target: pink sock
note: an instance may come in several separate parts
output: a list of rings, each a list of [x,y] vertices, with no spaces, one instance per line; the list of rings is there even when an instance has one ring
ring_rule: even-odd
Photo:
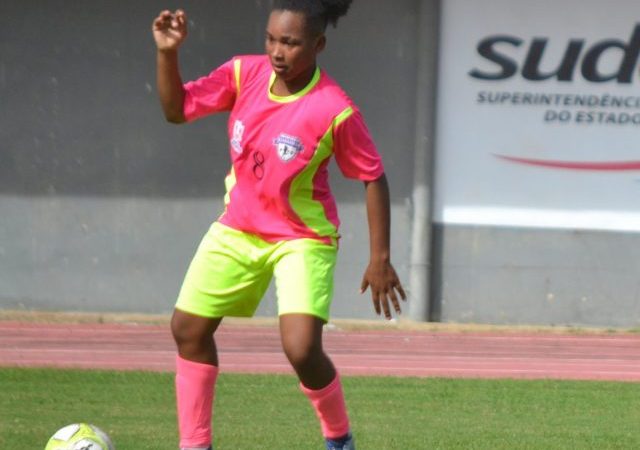
[[[335,379],[327,386],[319,390],[312,390],[300,384],[301,389],[311,402],[321,423],[323,437],[331,439],[336,439],[344,436],[349,433],[349,424],[344,397],[340,380],[337,374]]]
[[[177,356],[176,361],[177,370],[176,377],[176,389],[180,443],[181,448],[199,447],[206,448],[211,444],[212,439],[211,435],[212,431],[211,423],[215,383],[219,369],[211,365],[189,361]]]

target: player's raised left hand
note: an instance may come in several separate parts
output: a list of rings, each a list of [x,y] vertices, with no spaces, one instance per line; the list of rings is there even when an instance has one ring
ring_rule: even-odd
[[[168,10],[164,10],[154,19],[152,27],[153,34],[158,50],[163,51],[175,51],[185,39],[187,35],[187,17],[183,10],[178,9],[173,13]]]

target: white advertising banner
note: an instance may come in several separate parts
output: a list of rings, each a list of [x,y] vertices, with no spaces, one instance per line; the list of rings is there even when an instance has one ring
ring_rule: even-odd
[[[640,2],[628,0],[609,2],[598,0],[444,0],[442,8],[437,131],[435,220],[440,223],[640,231]]]

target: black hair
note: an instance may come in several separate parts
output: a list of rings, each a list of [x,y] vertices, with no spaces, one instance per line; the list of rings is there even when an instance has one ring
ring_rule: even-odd
[[[339,17],[346,15],[353,0],[274,0],[272,10],[283,10],[302,13],[306,16],[308,24],[310,27],[321,33],[325,31],[328,25],[331,24],[336,28]]]

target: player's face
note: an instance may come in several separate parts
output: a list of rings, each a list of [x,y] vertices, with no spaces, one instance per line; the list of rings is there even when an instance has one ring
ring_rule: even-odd
[[[279,78],[285,82],[295,84],[300,81],[308,81],[315,68],[317,54],[323,50],[326,41],[324,35],[312,35],[307,28],[305,14],[284,10],[275,10],[271,13],[267,26],[265,47],[274,71]]]

